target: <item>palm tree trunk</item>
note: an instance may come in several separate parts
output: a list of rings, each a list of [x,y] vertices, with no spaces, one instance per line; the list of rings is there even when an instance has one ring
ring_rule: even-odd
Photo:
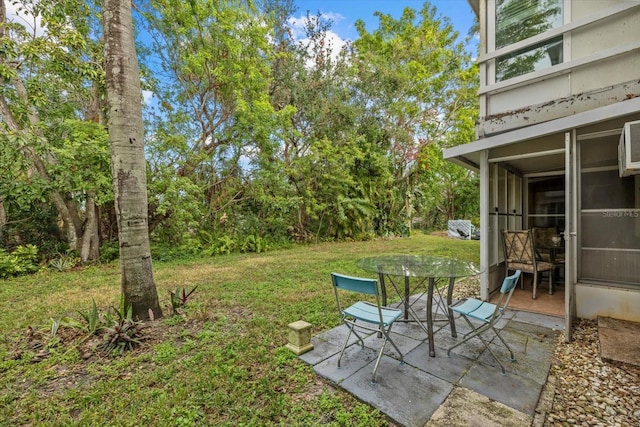
[[[148,226],[148,213],[142,115],[142,101],[139,71],[134,42],[133,27],[131,12],[131,0],[104,0],[103,7],[105,41],[106,85],[109,108],[108,126],[111,149],[111,161],[115,199],[115,207],[119,233],[121,272],[121,285],[125,307],[131,306],[134,318],[142,319],[157,318],[162,316],[153,275]]]

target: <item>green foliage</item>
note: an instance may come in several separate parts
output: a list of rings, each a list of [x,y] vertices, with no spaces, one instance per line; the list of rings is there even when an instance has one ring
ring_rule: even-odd
[[[100,205],[113,200],[113,195],[110,168],[110,156],[108,134],[104,126],[97,123],[79,120],[67,119],[51,131],[50,138],[57,143],[52,146],[52,152],[55,156],[57,162],[49,167],[49,174],[55,182],[55,187],[62,192],[77,195],[82,195],[81,200],[89,194],[93,197],[96,203]]]
[[[250,252],[261,253],[267,251],[269,247],[266,239],[256,235],[250,235],[245,237],[242,243],[241,248],[241,252]]]
[[[66,271],[72,269],[80,263],[80,259],[75,251],[71,250],[67,250],[65,254],[58,253],[57,257],[49,261],[49,266],[54,269],[60,272]]]
[[[174,260],[187,259],[201,254],[202,250],[199,242],[195,239],[183,242],[183,245],[176,245],[172,246],[167,243],[154,244],[151,248],[152,257],[154,261],[170,262]]]
[[[105,123],[100,123],[103,80],[99,20],[93,3],[76,0],[14,2],[23,19],[14,19],[4,27],[0,62],[2,66],[0,72],[5,78],[0,94],[6,107],[0,113],[3,131],[0,135],[0,192],[8,226],[2,233],[7,240],[37,244],[45,258],[66,246],[80,240],[83,222],[86,218],[87,200],[95,200],[99,204],[111,199],[109,157]]]
[[[185,287],[180,288],[180,287],[176,288],[175,292],[168,291],[170,295],[170,301],[172,308],[174,314],[177,314],[179,309],[183,307],[187,302],[191,296],[196,290],[198,286],[194,286],[189,292]]]
[[[224,235],[215,239],[215,240],[210,248],[211,255],[222,255],[229,254],[233,252],[237,251],[238,245],[236,241],[232,237],[228,235]]]
[[[3,203],[9,221],[3,228],[0,238],[0,246],[11,252],[15,247],[15,242],[27,242],[37,247],[39,256],[43,260],[49,259],[68,249],[68,245],[57,224],[58,218],[55,209],[45,203],[37,202],[33,203],[25,199],[25,206],[20,206],[16,203],[16,199],[10,198]]]
[[[92,305],[91,309],[86,312],[78,311],[78,312],[86,323],[86,328],[87,332],[91,335],[98,333],[101,329],[101,319],[97,307],[95,300],[92,300]]]
[[[472,140],[477,107],[478,72],[449,21],[427,3],[418,11],[407,8],[399,18],[378,14],[378,27],[370,33],[361,22],[357,23],[358,38],[338,53],[330,43],[331,20],[308,14],[303,37],[295,37],[289,18],[295,12],[294,2],[209,2],[204,0],[182,1],[141,2],[137,19],[152,35],[140,49],[143,85],[158,101],[147,105],[145,153],[148,161],[149,228],[155,260],[173,260],[199,254],[262,253],[297,242],[367,240],[377,236],[406,236],[415,217],[424,217],[435,227],[444,223],[449,216],[474,215],[474,176],[451,170],[441,159],[441,148]],[[10,79],[2,91],[19,128],[0,137],[0,194],[9,220],[3,240],[35,243],[46,260],[67,249],[70,229],[79,238],[87,218],[85,209],[95,201],[101,222],[99,229],[113,239],[115,223],[103,100],[104,75],[98,12],[90,1],[48,1],[23,3],[21,7],[35,10],[47,27],[47,36],[33,36],[21,23],[13,23],[2,52],[6,57],[0,73],[21,80],[27,90],[26,99]],[[116,260],[119,252],[115,244],[101,247],[101,261]],[[53,268],[67,268],[58,255]],[[65,204],[72,219],[61,214]],[[29,117],[38,118],[32,127]]]
[[[100,259],[99,257],[100,262],[107,263],[119,259],[119,243],[116,239],[116,241],[107,242],[103,243],[100,247]]]
[[[148,146],[152,178],[149,184],[150,212],[152,217],[163,218],[162,224],[153,230],[153,240],[184,247],[195,246],[216,253],[241,250],[245,237],[255,233],[242,231],[246,206],[244,194],[252,190],[250,172],[276,150],[279,144],[273,140],[289,109],[276,113],[268,98],[271,50],[267,43],[269,27],[264,25],[265,19],[248,2],[214,3],[199,0],[191,2],[160,2],[144,12],[158,41],[150,48],[164,60],[160,62],[172,79],[154,80],[154,95],[160,99],[161,114],[150,119],[156,136]],[[217,237],[227,233],[237,244],[222,241],[217,244],[198,241],[196,230],[204,230]],[[230,223],[226,226],[218,221],[226,217]]]
[[[227,255],[232,253],[241,252],[245,253],[250,252],[261,253],[269,250],[273,247],[269,239],[256,234],[243,235],[243,233],[233,233],[241,235],[235,239],[232,235],[224,234],[214,238],[210,233],[201,231],[200,236],[203,241],[201,243],[204,254],[215,256],[218,255]]]
[[[132,308],[130,305],[125,311],[116,309],[115,307],[110,307],[115,317],[108,316],[109,326],[103,327],[103,335],[104,341],[101,347],[110,354],[121,355],[128,350],[132,350],[145,339],[143,322],[132,320]]]
[[[62,319],[51,319],[51,328],[50,335],[52,340],[56,338],[58,330],[62,323]]]
[[[360,36],[354,43],[354,59],[358,78],[357,95],[373,105],[365,113],[370,123],[375,123],[368,130],[368,135],[379,135],[379,140],[388,155],[388,165],[391,175],[384,186],[377,185],[377,213],[381,215],[377,234],[407,231],[412,217],[432,215],[446,219],[453,211],[447,207],[449,194],[443,188],[456,188],[460,183],[447,171],[449,166],[442,161],[441,147],[470,141],[473,136],[466,133],[477,112],[477,71],[463,43],[457,41],[458,35],[447,18],[436,15],[436,9],[427,3],[419,12],[406,8],[399,19],[378,13],[379,27],[371,33],[367,32],[363,20],[356,24]],[[460,137],[462,124],[466,138]],[[376,134],[375,127],[381,128]],[[422,103],[416,100],[429,100]]]
[[[35,273],[39,269],[38,262],[38,248],[34,245],[27,245],[25,246],[19,246],[11,253],[7,253],[4,249],[0,248],[0,278],[6,278],[12,276]]]

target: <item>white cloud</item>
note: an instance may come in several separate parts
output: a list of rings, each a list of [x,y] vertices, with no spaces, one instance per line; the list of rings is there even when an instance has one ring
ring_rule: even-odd
[[[15,2],[5,2],[7,21],[17,23],[23,25],[30,34],[37,36],[41,36],[46,33],[46,29],[42,24],[40,17],[34,17],[21,2],[13,3]]]
[[[289,26],[290,25],[293,32],[294,39],[297,40],[301,37],[305,35],[304,30],[306,19],[307,18],[303,16],[299,17],[293,17],[293,16],[288,19]]]
[[[327,40],[332,50],[332,57],[335,59],[347,42],[347,40],[342,39],[338,34],[332,31],[328,31],[326,35],[327,36]]]
[[[288,21],[293,32],[293,36],[295,41],[303,45],[307,45],[311,42],[307,37],[304,29],[308,19],[306,15],[302,15],[298,17],[290,17]],[[342,38],[335,32],[327,29],[325,41],[327,45],[331,50],[331,55],[332,59],[336,59],[343,47],[347,44],[348,40]],[[320,20],[325,21],[330,20],[334,23],[336,23],[347,18],[337,13],[329,12],[321,12]],[[318,17],[310,14],[309,19],[318,19]]]
[[[154,94],[152,91],[146,90],[142,90],[143,102],[146,105],[150,105],[152,102]]]
[[[326,20],[331,20],[333,24],[337,24],[341,21],[346,19],[344,16],[338,13],[332,12],[325,12],[321,11],[322,18]]]

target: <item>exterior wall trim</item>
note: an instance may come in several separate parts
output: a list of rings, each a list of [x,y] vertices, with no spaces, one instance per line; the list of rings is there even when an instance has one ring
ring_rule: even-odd
[[[444,159],[451,159],[459,156],[463,156],[483,150],[529,140],[544,136],[609,120],[627,115],[640,110],[640,96],[631,99],[583,112],[570,116],[564,117],[497,135],[487,137],[462,145],[444,149],[443,153]]]

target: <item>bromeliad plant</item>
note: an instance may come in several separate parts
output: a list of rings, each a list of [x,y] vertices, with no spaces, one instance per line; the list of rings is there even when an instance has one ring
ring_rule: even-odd
[[[49,262],[49,266],[54,269],[60,272],[67,271],[73,268],[80,263],[80,258],[75,255],[75,251],[67,250],[65,254],[59,253],[57,257]]]
[[[175,292],[169,291],[171,304],[172,308],[173,314],[177,314],[179,309],[185,305],[190,297],[194,293],[198,286],[196,286],[187,292],[186,288],[182,287],[182,288],[177,287]]]
[[[100,316],[97,307],[95,300],[92,300],[93,304],[91,309],[86,312],[78,311],[82,318],[85,320],[86,324],[85,328],[90,335],[97,334],[105,326],[101,322]]]
[[[104,338],[103,349],[110,353],[120,355],[127,350],[132,350],[135,346],[140,345],[145,338],[143,331],[144,326],[143,322],[134,321],[132,317],[132,307],[130,306],[125,310],[119,310],[114,307],[110,307],[117,317],[111,319],[111,326],[104,328]]]

